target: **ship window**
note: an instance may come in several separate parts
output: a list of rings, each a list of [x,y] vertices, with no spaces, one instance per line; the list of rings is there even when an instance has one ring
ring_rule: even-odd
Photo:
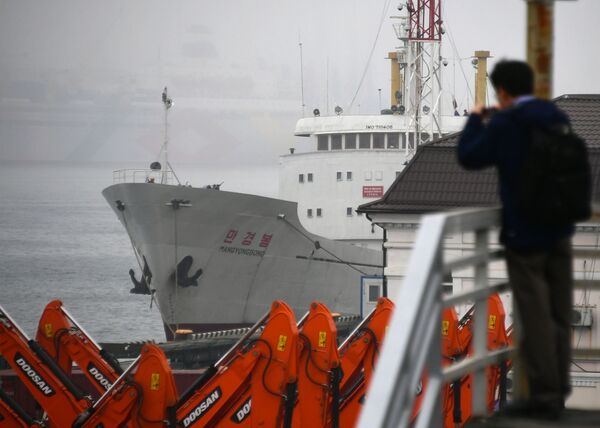
[[[317,218],[318,217],[322,217],[322,210],[321,208],[317,208],[316,211]]]
[[[311,209],[307,209],[307,217],[312,217],[313,215],[313,210]]]
[[[345,137],[345,149],[356,149],[356,134],[346,134]]]
[[[317,138],[318,143],[318,147],[317,147],[319,151],[325,151],[329,150],[328,139],[328,135],[318,135]]]
[[[401,143],[401,147],[402,149],[406,149],[406,134],[404,133],[403,132],[400,136]]]
[[[309,182],[313,182],[313,173],[308,173],[307,176],[307,181]]]
[[[380,296],[380,289],[379,285],[369,285],[369,297],[368,295],[369,302],[377,302]]]
[[[331,136],[331,150],[341,150],[342,148],[342,136],[339,134],[334,134],[332,135]]]
[[[368,181],[372,180],[372,172],[370,171],[365,171],[364,176],[365,180]]]
[[[385,134],[381,133],[374,133],[373,136],[373,148],[376,149],[383,149],[384,147]]]
[[[352,179],[352,173],[351,171],[347,171],[346,174],[346,179],[349,181],[353,180]]]
[[[342,172],[338,171],[336,174],[337,181],[342,181]]]
[[[299,174],[298,179],[299,183],[303,183],[304,181],[304,174]]]
[[[383,171],[375,171],[375,180],[380,181],[383,179]]]
[[[346,212],[347,216],[352,216],[353,214],[353,212],[352,207],[347,207],[347,208]]]
[[[359,148],[362,149],[369,149],[370,147],[370,142],[371,134],[367,133],[362,133],[360,134],[359,135]]]
[[[399,134],[397,133],[391,133],[387,134],[387,148],[390,149],[398,149],[399,147]]]

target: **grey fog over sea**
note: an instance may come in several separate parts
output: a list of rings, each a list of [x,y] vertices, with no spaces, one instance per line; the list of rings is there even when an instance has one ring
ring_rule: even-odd
[[[164,340],[164,330],[157,307],[150,308],[150,296],[133,295],[128,291],[132,287],[127,270],[134,268],[139,278],[139,271],[128,236],[115,215],[102,196],[101,191],[112,183],[112,170],[122,168],[141,168],[145,165],[119,165],[104,163],[81,164],[25,162],[0,162],[0,303],[29,335],[34,336],[38,320],[44,307],[50,300],[59,299],[84,328],[98,341]],[[197,165],[173,165],[181,180],[196,186],[224,182],[222,189],[271,196],[277,195],[277,167],[244,166],[240,168]]]

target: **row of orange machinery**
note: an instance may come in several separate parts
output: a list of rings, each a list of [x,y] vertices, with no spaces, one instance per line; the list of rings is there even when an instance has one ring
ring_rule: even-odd
[[[0,306],[0,354],[12,368],[42,411],[33,416],[27,414],[16,400],[0,388],[0,428],[27,427],[92,427],[96,428],[127,427],[353,427],[358,418],[394,306],[390,300],[382,297],[376,307],[339,346],[333,315],[323,304],[316,302],[298,323],[291,309],[282,301],[273,302],[271,310],[217,361],[205,370],[184,393],[178,394],[168,360],[158,345],[145,343],[139,356],[125,370],[90,337],[58,300],[50,302],[42,315],[35,340],[29,339],[4,309]],[[454,309],[446,309],[442,317],[442,355],[447,362],[463,358],[470,353],[472,310],[460,322]],[[441,393],[446,427],[462,426],[470,417],[470,375],[444,388]],[[488,346],[492,348],[507,346],[509,339],[504,328],[505,315],[499,296],[492,296],[489,301]],[[498,399],[503,369],[494,367],[489,369],[488,405],[493,409]],[[78,366],[94,390],[83,391],[72,381],[73,364]],[[423,375],[412,417],[418,417],[421,396],[428,379]]]

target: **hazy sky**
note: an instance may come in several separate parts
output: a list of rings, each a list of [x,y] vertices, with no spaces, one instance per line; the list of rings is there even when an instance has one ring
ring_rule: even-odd
[[[246,0],[210,1],[106,0],[102,1],[58,0],[51,1],[7,0],[0,2],[0,160],[23,159],[89,161],[151,161],[158,152],[163,137],[160,93],[166,84],[176,104],[171,113],[171,150],[173,162],[272,163],[294,143],[293,128],[301,114],[299,40],[303,45],[304,94],[307,114],[318,106],[322,111],[340,104],[347,112],[374,42],[383,15],[385,20],[353,112],[370,113],[378,111],[378,88],[382,88],[383,106],[388,105],[389,63],[384,58],[397,44],[388,16],[395,14],[398,1],[389,1],[389,9],[382,14],[386,0]],[[525,0],[445,0],[442,8],[447,31],[442,50],[449,63],[444,72],[444,89],[455,96],[462,107],[468,104],[466,80],[472,88],[473,71],[469,57],[478,49],[490,50],[495,59],[525,57]],[[600,93],[598,48],[600,5],[598,0],[558,1],[555,25],[555,95],[566,93]]]

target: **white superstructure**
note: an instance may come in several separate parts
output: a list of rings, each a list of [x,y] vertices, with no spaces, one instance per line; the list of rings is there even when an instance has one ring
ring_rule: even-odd
[[[298,202],[298,216],[302,225],[311,232],[331,239],[342,240],[372,248],[381,248],[382,229],[372,227],[371,223],[354,211],[359,205],[382,197],[409,160],[414,150],[414,133],[410,131],[412,118],[401,114],[385,114],[381,115],[343,115],[305,118],[298,120],[294,135],[310,138],[310,151],[302,153],[295,151],[280,158],[279,193],[280,198]],[[456,132],[463,128],[465,117],[442,117],[444,134]],[[422,122],[427,122],[428,116]]]

